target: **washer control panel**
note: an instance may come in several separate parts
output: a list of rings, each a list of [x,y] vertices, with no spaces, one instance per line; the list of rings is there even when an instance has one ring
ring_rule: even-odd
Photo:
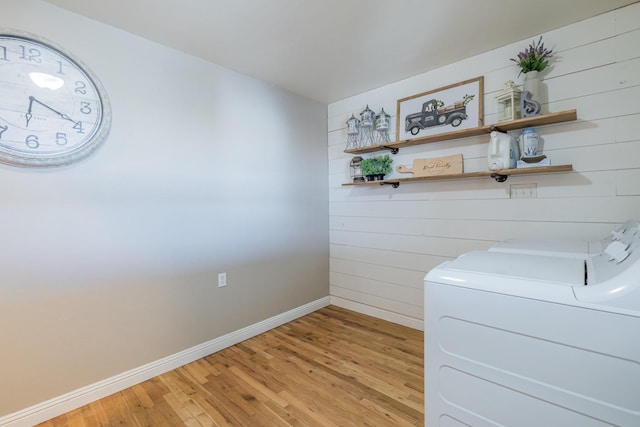
[[[591,285],[597,284],[613,278],[640,261],[640,224],[636,221],[627,221],[623,226],[611,233],[611,240],[605,247],[603,253],[591,258],[592,264],[591,273],[587,283]]]

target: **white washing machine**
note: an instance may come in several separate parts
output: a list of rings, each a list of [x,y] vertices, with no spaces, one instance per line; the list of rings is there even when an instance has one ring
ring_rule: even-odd
[[[563,426],[640,426],[640,228],[635,227],[618,240],[611,240],[602,253],[582,258],[535,253],[484,251],[471,252],[435,268],[425,276],[425,426]]]

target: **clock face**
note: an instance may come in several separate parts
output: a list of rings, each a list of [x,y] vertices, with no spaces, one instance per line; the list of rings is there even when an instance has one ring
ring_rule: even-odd
[[[110,123],[110,110],[107,97],[99,82],[86,67],[59,48],[35,36],[16,33],[0,32],[0,162],[21,166],[57,166],[69,164],[90,154],[107,136]]]

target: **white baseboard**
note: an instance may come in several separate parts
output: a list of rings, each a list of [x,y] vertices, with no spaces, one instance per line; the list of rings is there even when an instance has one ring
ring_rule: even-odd
[[[241,329],[167,357],[84,387],[63,395],[0,418],[0,426],[13,427],[30,427],[125,389],[231,346],[329,305],[331,298],[327,296],[289,311]]]
[[[384,320],[419,330],[424,331],[424,322],[422,319],[418,319],[371,306],[334,296],[330,296],[330,304],[340,307],[378,318]]]

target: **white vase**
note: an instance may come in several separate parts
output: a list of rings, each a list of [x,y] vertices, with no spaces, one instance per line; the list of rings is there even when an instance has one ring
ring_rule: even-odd
[[[526,91],[530,92],[532,95],[531,99],[535,100],[542,105],[546,103],[546,93],[544,85],[541,79],[538,71],[532,71],[525,73],[525,78],[523,84],[523,92]]]

